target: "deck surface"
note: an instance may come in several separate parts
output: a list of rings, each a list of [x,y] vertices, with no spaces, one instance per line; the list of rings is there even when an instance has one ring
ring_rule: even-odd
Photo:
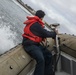
[[[66,72],[56,72],[56,74],[54,75],[71,75],[66,73]],[[26,75],[33,75],[34,69],[33,69]]]

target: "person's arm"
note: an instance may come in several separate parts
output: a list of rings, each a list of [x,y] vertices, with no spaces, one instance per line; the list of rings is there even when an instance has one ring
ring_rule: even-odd
[[[31,32],[36,35],[43,38],[50,37],[55,38],[56,36],[56,32],[47,31],[47,30],[41,27],[41,24],[40,26],[38,22],[34,23],[30,28]]]

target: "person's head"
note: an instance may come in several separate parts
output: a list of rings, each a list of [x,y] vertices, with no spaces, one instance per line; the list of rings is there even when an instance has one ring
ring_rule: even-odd
[[[40,10],[38,10],[37,12],[36,10],[35,16],[37,16],[41,19],[43,19],[45,15],[44,11]]]

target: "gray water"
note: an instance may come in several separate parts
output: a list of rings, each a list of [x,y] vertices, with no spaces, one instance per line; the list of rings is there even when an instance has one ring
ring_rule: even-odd
[[[1,54],[9,50],[17,45],[22,42],[22,36],[21,36],[23,32],[23,27],[26,26],[22,23],[25,21],[27,15],[28,15],[30,14],[26,12],[21,8],[19,7],[21,6],[19,6],[12,1],[14,0],[0,0],[0,54]]]

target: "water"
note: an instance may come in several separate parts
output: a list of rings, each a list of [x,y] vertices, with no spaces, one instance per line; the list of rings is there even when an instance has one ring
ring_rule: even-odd
[[[0,0],[0,54],[1,54],[9,50],[17,45],[22,42],[22,36],[21,36],[23,31],[23,27],[26,26],[22,23],[25,21],[27,15],[30,15],[28,14],[30,13],[26,12],[11,0]]]

